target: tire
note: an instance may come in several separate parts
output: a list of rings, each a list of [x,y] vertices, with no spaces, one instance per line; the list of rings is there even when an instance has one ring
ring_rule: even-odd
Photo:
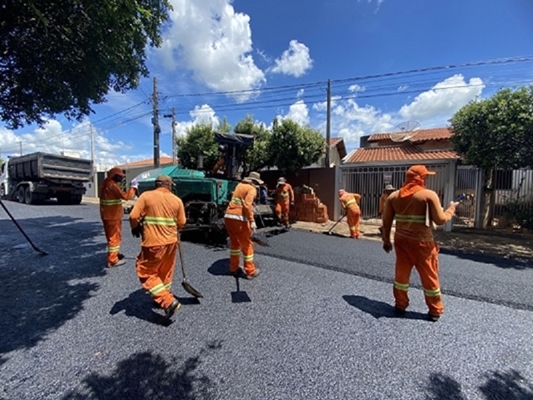
[[[79,205],[81,203],[82,199],[82,195],[71,195],[70,198],[70,204],[75,205]]]
[[[30,205],[34,203],[33,195],[31,190],[30,186],[27,186],[24,191],[24,202],[28,205]]]
[[[25,187],[23,186],[21,186],[18,191],[18,196],[17,196],[19,203],[24,203],[25,199]]]

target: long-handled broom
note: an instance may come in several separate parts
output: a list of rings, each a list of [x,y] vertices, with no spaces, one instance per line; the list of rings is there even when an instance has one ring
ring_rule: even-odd
[[[182,244],[178,232],[178,240],[179,238],[178,249],[179,255],[183,278],[182,281],[182,286],[186,292],[197,298],[203,298],[203,295],[198,291],[194,288],[191,285],[187,280],[186,275],[183,257],[182,247],[181,249]]]
[[[29,237],[15,219],[4,204],[0,198],[0,204],[5,211],[23,235],[33,248],[35,250],[43,255],[47,255],[49,254],[45,251],[41,249],[34,244]]]

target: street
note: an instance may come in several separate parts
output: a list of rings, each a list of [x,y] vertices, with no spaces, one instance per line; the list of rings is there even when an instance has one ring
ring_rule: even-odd
[[[0,209],[0,278],[3,286],[0,292],[0,400],[51,399],[463,399],[514,400],[533,399],[533,270],[505,260],[488,264],[477,259],[440,254],[440,264],[445,315],[436,323],[425,320],[426,308],[417,273],[413,272],[409,312],[402,318],[393,313],[392,287],[394,255],[383,252],[379,241],[355,240],[294,230],[270,238],[271,247],[255,247],[256,263],[263,273],[253,281],[236,280],[227,273],[228,250],[185,242],[183,248],[188,281],[205,296],[197,302],[181,288],[181,271],[177,263],[173,291],[183,304],[170,325],[162,324],[162,312],[152,308],[151,299],[142,289],[133,268],[140,241],[132,236],[124,216],[122,250],[128,263],[115,269],[105,268],[106,245],[97,205],[59,206],[54,203],[38,206],[4,202],[34,243],[50,254],[45,256],[36,253],[4,212]]]

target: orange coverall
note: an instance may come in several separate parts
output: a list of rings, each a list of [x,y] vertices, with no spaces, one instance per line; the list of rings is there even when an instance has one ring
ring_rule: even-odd
[[[253,203],[257,195],[257,190],[253,184],[243,180],[236,186],[231,199],[224,216],[224,220],[230,240],[230,273],[236,273],[239,269],[241,251],[242,251],[244,262],[244,270],[247,275],[252,276],[255,274],[256,270],[254,262],[254,252],[253,243],[251,239],[252,230],[251,229],[251,223],[254,222]]]
[[[341,206],[342,204],[343,209],[347,211],[347,220],[350,232],[350,238],[359,238],[359,227],[361,215],[360,209],[358,203],[361,199],[361,195],[353,193],[345,192],[340,198]]]
[[[438,273],[439,266],[438,261],[439,248],[434,240],[431,225],[432,220],[436,225],[442,225],[451,220],[455,211],[455,207],[449,207],[446,211],[442,209],[439,198],[435,192],[426,188],[421,180],[418,185],[411,185],[411,189],[403,195],[402,190],[410,182],[406,180],[406,185],[390,195],[384,209],[383,220],[383,240],[389,240],[393,219],[396,218],[396,229],[394,237],[394,247],[396,254],[395,276],[393,290],[397,309],[403,311],[408,307],[409,303],[408,293],[410,277],[413,265],[417,270],[424,290],[425,300],[431,315],[440,316],[444,311],[441,295]]]
[[[122,219],[123,215],[122,200],[131,200],[135,195],[135,189],[131,188],[125,193],[113,179],[114,174],[123,175],[123,171],[118,168],[113,168],[108,173],[106,178],[101,185],[100,196],[100,215],[102,220],[107,241],[107,261],[108,265],[116,264],[119,260],[119,253],[122,237],[121,233],[122,229]]]
[[[174,275],[176,255],[178,247],[178,231],[186,224],[186,216],[182,200],[165,187],[161,187],[142,193],[130,213],[129,219],[131,228],[136,228],[141,218],[143,219],[143,228],[141,250],[136,259],[136,271],[142,287],[149,292],[153,299],[161,308],[165,309],[171,305],[174,300],[174,296],[171,291],[172,280]]]
[[[289,212],[290,204],[294,202],[294,193],[291,185],[287,183],[283,183],[285,184],[276,187],[276,204],[275,211],[280,222],[287,226],[289,225]]]

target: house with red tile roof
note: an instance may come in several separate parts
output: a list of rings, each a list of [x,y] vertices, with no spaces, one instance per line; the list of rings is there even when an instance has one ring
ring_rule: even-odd
[[[420,164],[426,165],[429,170],[435,171],[436,175],[429,178],[426,186],[438,193],[442,204],[446,204],[454,198],[456,167],[460,157],[453,149],[451,143],[452,131],[448,128],[435,128],[433,129],[422,129],[400,141],[392,139],[399,136],[404,132],[380,133],[372,134],[361,138],[360,147],[350,152],[343,160],[341,171],[341,182],[345,189],[362,195],[361,206],[363,216],[376,216],[378,212],[379,199],[386,185],[390,184],[397,188],[401,186],[405,178],[405,173],[411,165]],[[445,230],[451,230],[451,222],[445,226]]]
[[[448,128],[436,128],[432,129],[418,130],[413,136],[402,142],[395,142],[390,137],[396,133],[377,133],[361,138],[360,147],[354,150],[344,158],[343,164],[362,164],[360,163],[385,164],[403,163],[411,164],[431,162],[440,161],[438,162],[460,159],[456,152],[452,150],[451,141],[452,131]]]

